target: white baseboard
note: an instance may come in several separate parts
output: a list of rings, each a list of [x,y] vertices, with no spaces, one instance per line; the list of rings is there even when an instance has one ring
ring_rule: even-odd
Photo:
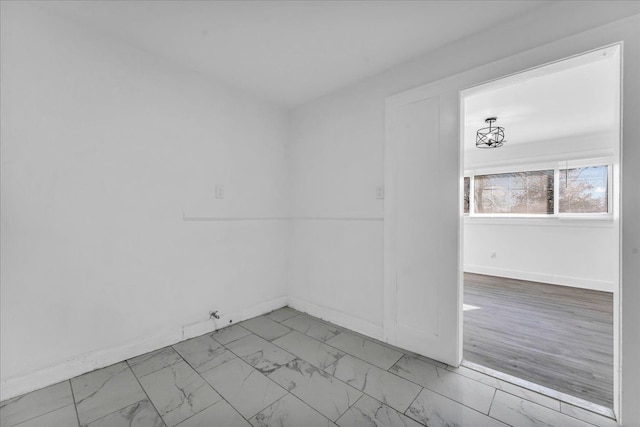
[[[483,266],[473,265],[464,265],[464,271],[466,272],[493,276],[510,278],[565,286],[588,289],[599,291],[611,292],[615,292],[615,286],[613,282],[607,281],[594,280],[576,277],[552,275],[543,273],[521,271]]]
[[[2,379],[0,383],[0,402],[83,374],[98,369],[117,363],[148,352],[217,330],[229,325],[229,320],[233,320],[233,324],[269,312],[287,305],[287,297],[283,296],[233,313],[222,313],[219,320],[206,320],[180,326],[153,336],[130,342],[120,346],[89,352],[54,365],[37,370],[27,374]]]
[[[288,296],[288,306],[299,311],[300,311],[349,329],[359,333],[379,340],[384,341],[383,328],[369,321],[355,317],[334,309],[318,305],[296,297]]]

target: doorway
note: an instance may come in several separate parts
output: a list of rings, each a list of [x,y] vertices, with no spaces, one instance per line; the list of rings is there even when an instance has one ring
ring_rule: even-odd
[[[460,94],[461,128],[461,152],[464,160],[463,245],[464,285],[463,304],[463,364],[569,403],[613,417],[614,396],[617,385],[617,353],[619,322],[619,241],[620,85],[621,47],[613,45],[463,90]],[[504,135],[502,147],[485,149],[487,126],[493,127],[494,143]]]

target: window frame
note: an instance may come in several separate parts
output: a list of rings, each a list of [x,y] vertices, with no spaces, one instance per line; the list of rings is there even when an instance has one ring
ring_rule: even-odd
[[[614,200],[613,172],[615,165],[611,157],[606,158],[577,159],[540,163],[532,163],[478,168],[466,170],[462,179],[469,178],[469,213],[462,213],[466,217],[480,220],[491,219],[532,219],[537,221],[547,219],[556,220],[614,220]],[[554,213],[550,214],[504,213],[475,213],[475,177],[482,175],[505,174],[511,173],[543,171],[546,170],[553,170]],[[607,166],[607,212],[583,213],[561,213],[559,204],[560,193],[559,189],[560,181],[560,170],[589,167]],[[464,192],[462,202],[464,208]]]

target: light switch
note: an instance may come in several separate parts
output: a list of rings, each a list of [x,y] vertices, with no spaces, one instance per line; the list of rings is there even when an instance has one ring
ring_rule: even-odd
[[[218,199],[224,199],[224,186],[222,185],[216,184],[215,189],[215,198]]]
[[[376,187],[376,199],[384,199],[384,186],[382,185],[380,185]]]

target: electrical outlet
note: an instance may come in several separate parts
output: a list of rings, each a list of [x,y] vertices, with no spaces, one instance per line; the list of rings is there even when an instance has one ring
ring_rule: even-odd
[[[216,184],[215,189],[215,198],[218,199],[224,199],[224,186],[219,184]]]
[[[378,185],[376,188],[376,199],[384,199],[384,186],[382,185]]]

